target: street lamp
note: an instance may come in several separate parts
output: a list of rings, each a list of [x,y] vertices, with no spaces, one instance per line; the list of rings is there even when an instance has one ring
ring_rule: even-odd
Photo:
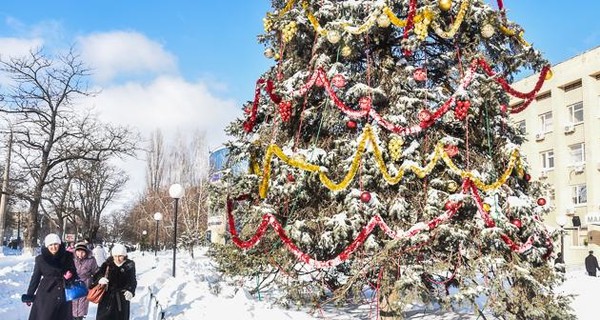
[[[157,255],[158,241],[158,235],[159,221],[162,220],[163,216],[162,213],[158,212],[156,212],[153,217],[156,222],[156,230],[155,237],[154,252],[155,256]]]
[[[140,248],[142,252],[142,255],[144,255],[144,249],[146,245],[146,240],[147,232],[148,231],[144,230],[142,232],[142,239],[141,248]]]
[[[560,228],[560,239],[561,245],[560,249],[561,257],[562,262],[564,263],[565,259],[564,252],[564,226],[566,225],[567,221],[567,217],[564,213],[556,217],[556,222],[557,224]]]
[[[178,204],[178,200],[184,195],[184,191],[183,187],[179,184],[172,184],[169,189],[169,193],[170,197],[174,199],[174,223],[173,246],[173,261],[172,274],[174,278],[176,274],[176,260],[177,238],[177,224]]]

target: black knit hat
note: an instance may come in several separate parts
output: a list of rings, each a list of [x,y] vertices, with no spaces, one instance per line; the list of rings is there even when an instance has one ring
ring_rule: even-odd
[[[75,252],[77,250],[83,250],[87,252],[89,251],[89,250],[86,244],[82,242],[78,243],[77,243],[74,248]]]

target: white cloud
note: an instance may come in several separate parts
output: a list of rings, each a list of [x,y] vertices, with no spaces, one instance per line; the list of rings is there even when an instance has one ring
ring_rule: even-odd
[[[38,48],[42,46],[45,42],[40,38],[33,38],[29,39],[8,37],[9,38],[0,38],[0,53],[5,60],[7,56],[8,57],[18,57],[23,56],[28,54],[30,50]]]
[[[140,131],[145,139],[156,129],[161,129],[167,143],[172,142],[177,134],[191,134],[201,131],[206,132],[207,146],[214,148],[227,139],[223,128],[241,113],[239,106],[232,100],[222,100],[211,94],[207,85],[202,82],[190,83],[179,77],[169,76],[160,76],[148,84],[143,84],[131,82],[119,86],[105,87],[99,95],[93,98],[92,103],[103,121],[135,127]],[[143,161],[144,154],[139,154],[141,160],[130,159],[120,165],[130,174],[131,180],[128,184],[128,194],[134,194],[143,191],[146,165]]]
[[[135,126],[145,135],[156,129],[160,129],[167,139],[173,138],[176,132],[206,131],[208,141],[211,145],[220,143],[225,139],[224,126],[240,114],[240,109],[233,100],[222,100],[212,95],[206,84],[201,82],[190,83],[179,77],[169,76],[160,76],[148,84],[130,82],[119,86],[105,87],[102,91],[94,100],[95,109],[101,114],[101,118],[109,122]]]
[[[177,69],[177,60],[175,56],[164,49],[162,45],[137,32],[116,31],[107,33],[96,33],[79,38],[78,41],[81,47],[82,58],[93,68],[93,77],[99,83],[107,83],[117,77],[122,76],[130,76],[154,74],[176,73]]]
[[[7,38],[0,38],[0,56],[3,61],[8,61],[12,57],[22,57],[28,55],[31,50],[41,47],[44,43],[42,39],[37,38],[27,39],[9,37]],[[10,83],[9,79],[3,74],[0,77],[0,86],[4,86]]]

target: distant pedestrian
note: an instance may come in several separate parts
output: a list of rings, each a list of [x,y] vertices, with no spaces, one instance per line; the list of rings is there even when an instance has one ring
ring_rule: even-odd
[[[98,267],[99,267],[105,262],[108,257],[108,255],[104,247],[99,243],[98,242],[92,252],[92,253],[96,261]]]
[[[28,305],[33,304],[29,316],[29,320],[72,320],[72,305],[71,301],[66,301],[65,292],[65,282],[73,281],[78,278],[77,271],[74,264],[73,258],[73,254],[67,251],[59,236],[52,232],[45,237],[44,244],[40,254],[36,257],[33,271],[27,292],[22,297],[22,301]]]
[[[79,278],[85,283],[88,288],[91,285],[93,276],[99,268],[91,252],[88,248],[86,243],[81,242],[75,245],[75,253],[74,262]],[[74,320],[83,320],[87,316],[88,312],[89,302],[85,296],[72,301],[73,317]]]
[[[554,260],[554,264],[555,270],[559,271],[560,272],[564,272],[566,271],[563,257],[562,252],[559,252],[557,255],[556,259]]]
[[[593,250],[589,250],[589,254],[585,259],[585,265],[588,275],[591,276],[596,277],[596,270],[600,270],[600,267],[596,258],[593,254]]]

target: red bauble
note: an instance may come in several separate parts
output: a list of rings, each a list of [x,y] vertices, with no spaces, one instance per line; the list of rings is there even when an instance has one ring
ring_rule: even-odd
[[[445,210],[453,210],[457,209],[457,208],[459,204],[457,202],[453,201],[447,201],[444,206]]]
[[[292,109],[291,102],[287,101],[283,101],[278,104],[279,109],[279,112],[281,117],[284,122],[288,122],[290,120],[292,112]]]
[[[525,180],[529,182],[531,179],[531,175],[529,174],[525,174],[524,177]]]
[[[292,173],[288,173],[287,176],[287,180],[290,182],[295,182],[295,177]]]
[[[418,118],[421,123],[427,123],[431,121],[432,115],[428,110],[420,110],[418,114]]]
[[[546,199],[544,198],[538,198],[537,200],[537,204],[540,206],[542,206],[546,205]]]
[[[361,97],[359,100],[359,106],[360,110],[370,110],[372,106],[372,99],[369,97]]]
[[[511,220],[511,223],[517,227],[517,228],[521,228],[522,226],[522,221],[519,219],[515,218]]]
[[[360,198],[363,203],[368,203],[371,199],[371,194],[369,192],[365,191],[361,194]]]
[[[342,88],[346,85],[346,81],[344,76],[341,74],[336,74],[332,79],[331,81],[332,85],[338,88]]]
[[[427,70],[423,68],[418,68],[414,70],[413,74],[413,78],[417,81],[423,81],[427,80]]]
[[[444,148],[445,153],[450,157],[453,157],[457,155],[459,151],[457,146],[455,145],[446,145]]]
[[[352,130],[357,128],[357,123],[354,121],[350,120],[346,122],[346,125],[348,129],[352,129]]]

